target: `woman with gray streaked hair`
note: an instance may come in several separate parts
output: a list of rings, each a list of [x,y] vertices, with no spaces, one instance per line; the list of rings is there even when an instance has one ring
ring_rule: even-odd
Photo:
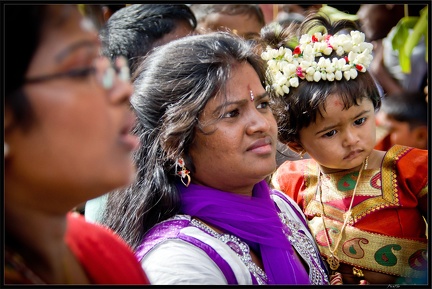
[[[264,88],[265,64],[247,41],[237,36],[220,32],[203,35],[189,36],[169,43],[152,53],[142,64],[142,72],[134,82],[135,92],[131,100],[138,121],[133,132],[140,137],[141,145],[134,156],[138,171],[136,182],[127,188],[109,196],[103,222],[121,235],[135,251],[152,284],[324,284],[328,283],[326,270],[306,225],[304,217],[296,204],[278,192],[270,189],[266,179],[276,168],[276,152],[277,130],[276,120],[271,108],[271,99]]]

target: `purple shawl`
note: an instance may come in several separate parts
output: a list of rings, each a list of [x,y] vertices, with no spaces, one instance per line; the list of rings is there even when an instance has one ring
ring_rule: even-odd
[[[279,219],[275,204],[270,197],[270,188],[264,180],[254,186],[252,197],[244,196],[190,183],[188,188],[179,183],[177,187],[181,194],[181,212],[196,217],[228,233],[238,237],[247,243],[253,248],[259,248],[263,263],[269,284],[310,284],[308,275],[302,264],[295,254],[289,241],[284,233],[288,230]]]

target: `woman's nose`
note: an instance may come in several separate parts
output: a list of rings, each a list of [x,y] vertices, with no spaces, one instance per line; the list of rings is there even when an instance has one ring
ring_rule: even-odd
[[[248,122],[247,133],[249,134],[253,134],[257,132],[266,132],[270,130],[271,126],[271,120],[268,118],[274,117],[271,113],[265,112],[261,112],[256,109],[255,108],[251,114],[250,114]]]

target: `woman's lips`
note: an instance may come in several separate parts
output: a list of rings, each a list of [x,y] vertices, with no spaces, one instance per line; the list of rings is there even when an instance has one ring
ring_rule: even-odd
[[[125,134],[122,134],[120,139],[122,144],[125,146],[128,151],[133,151],[137,149],[138,149],[140,142],[139,137],[131,134],[129,133]]]
[[[133,117],[128,117],[127,121],[120,133],[120,140],[123,145],[128,149],[126,150],[132,151],[136,150],[139,147],[140,141],[138,136],[132,134],[132,130],[134,126],[135,122],[135,118]]]
[[[272,140],[270,136],[267,136],[267,137],[259,139],[260,140],[255,141],[252,145],[247,148],[247,151],[251,151],[255,153],[262,154],[267,154],[272,152],[273,151],[272,144]]]

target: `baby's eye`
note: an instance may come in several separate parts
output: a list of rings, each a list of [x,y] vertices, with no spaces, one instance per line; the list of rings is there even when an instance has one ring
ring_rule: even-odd
[[[237,109],[230,111],[226,113],[221,117],[225,118],[231,118],[235,117],[239,115],[239,110]]]
[[[328,132],[323,135],[325,137],[331,137],[335,135],[337,131],[336,130],[332,130]]]
[[[366,120],[366,118],[365,117],[355,120],[355,125],[362,125]]]

